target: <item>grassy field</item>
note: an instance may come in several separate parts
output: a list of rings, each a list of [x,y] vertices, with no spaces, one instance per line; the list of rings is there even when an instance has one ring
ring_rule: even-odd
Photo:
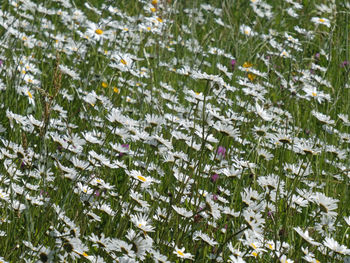
[[[350,255],[350,147],[349,24],[350,2],[331,0],[252,0],[192,1],[160,0],[100,1],[57,0],[51,1],[3,0],[0,12],[0,262],[268,262],[297,263],[346,262]]]

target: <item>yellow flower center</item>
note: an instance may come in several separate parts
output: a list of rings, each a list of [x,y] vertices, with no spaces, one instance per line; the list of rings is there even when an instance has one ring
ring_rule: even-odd
[[[156,8],[152,7],[150,10],[153,12],[157,11],[156,10]]]
[[[257,249],[257,248],[254,243],[249,244],[255,249]]]
[[[259,256],[258,255],[255,251],[251,253],[253,254],[252,255],[255,257]]]
[[[113,90],[114,92],[119,94],[120,92],[118,88],[116,87],[115,86]]]
[[[158,17],[157,20],[161,23],[164,21],[162,19]]]
[[[317,96],[317,93],[313,92],[312,91],[312,96],[315,97]]]
[[[89,255],[85,252],[84,251],[82,255],[85,257],[87,257]]]
[[[103,30],[99,29],[96,29],[95,32],[96,34],[101,35],[103,34]]]
[[[184,253],[179,250],[177,252],[180,256],[184,256]]]
[[[121,59],[120,62],[125,65],[127,65],[127,62],[123,59]]]
[[[325,19],[321,18],[320,17],[319,22],[324,23],[325,21]]]
[[[108,83],[104,82],[101,83],[102,87],[107,88],[108,87]]]
[[[146,178],[142,176],[138,175],[140,176],[137,176],[138,179],[144,182],[146,181]]]

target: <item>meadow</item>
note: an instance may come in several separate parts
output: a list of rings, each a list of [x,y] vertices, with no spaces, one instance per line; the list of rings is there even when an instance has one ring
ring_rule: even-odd
[[[334,0],[190,0],[153,0],[107,1],[57,0],[49,1],[3,0],[0,9],[0,262],[234,262],[328,263],[348,261],[350,254],[350,145],[349,26],[350,2]]]

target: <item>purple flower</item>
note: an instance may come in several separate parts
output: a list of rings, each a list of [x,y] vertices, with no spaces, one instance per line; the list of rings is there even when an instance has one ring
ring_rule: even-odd
[[[219,175],[218,174],[213,174],[215,175],[212,175],[210,180],[212,181],[210,182],[214,182],[218,180],[219,179]]]
[[[235,68],[236,61],[237,60],[233,59],[231,61],[231,67],[233,71]]]
[[[345,67],[349,65],[349,61],[346,60],[342,62],[340,66],[343,67]]]
[[[224,158],[226,153],[226,148],[222,146],[219,146],[217,152],[218,156]]]
[[[318,60],[320,59],[320,53],[316,53],[315,55],[315,59]]]
[[[3,62],[0,58],[0,68],[3,64]]]

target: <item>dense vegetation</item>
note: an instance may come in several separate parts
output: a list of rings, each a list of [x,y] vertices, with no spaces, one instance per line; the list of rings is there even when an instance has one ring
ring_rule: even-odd
[[[350,196],[349,189],[350,167],[350,150],[349,22],[350,2],[330,0],[285,0],[281,1],[263,0],[182,1],[170,0],[91,1],[59,0],[50,1],[4,0],[0,12],[0,209],[0,262],[240,262],[343,262],[350,254]]]

